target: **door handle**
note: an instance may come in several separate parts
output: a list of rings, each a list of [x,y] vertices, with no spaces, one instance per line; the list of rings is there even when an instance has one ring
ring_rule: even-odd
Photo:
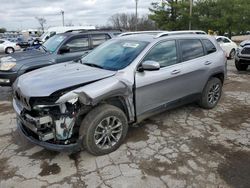
[[[212,62],[208,61],[207,61],[203,64],[208,65],[212,64]]]
[[[181,72],[180,70],[174,70],[173,69],[172,74],[177,74]]]

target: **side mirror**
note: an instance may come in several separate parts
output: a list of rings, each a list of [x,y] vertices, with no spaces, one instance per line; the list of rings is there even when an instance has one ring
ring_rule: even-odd
[[[70,52],[70,48],[67,46],[62,46],[59,51],[59,54],[69,53]]]
[[[159,70],[160,68],[160,64],[158,62],[154,61],[145,61],[141,64],[141,68],[140,66],[139,71],[143,71],[146,70],[150,71]]]

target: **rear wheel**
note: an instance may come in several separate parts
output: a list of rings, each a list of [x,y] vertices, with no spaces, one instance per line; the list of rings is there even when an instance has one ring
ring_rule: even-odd
[[[128,125],[126,116],[123,111],[116,107],[108,104],[104,104],[96,107],[86,115],[82,122],[80,130],[80,134],[83,135],[83,147],[90,153],[94,155],[102,155],[107,154],[114,151],[119,147],[126,136],[128,129]]]
[[[220,97],[221,97],[222,89],[222,84],[221,80],[215,77],[212,77],[207,83],[202,93],[201,100],[200,98],[200,103],[199,103],[201,107],[207,109],[211,109],[215,107],[219,101]]]
[[[15,52],[14,48],[12,47],[7,47],[5,51],[6,54],[10,54]]]
[[[235,66],[238,71],[246,71],[248,67],[248,65],[246,64],[242,64],[240,60],[238,62],[236,59],[235,64]]]
[[[232,49],[230,52],[229,57],[230,59],[234,59],[236,53],[235,49]]]

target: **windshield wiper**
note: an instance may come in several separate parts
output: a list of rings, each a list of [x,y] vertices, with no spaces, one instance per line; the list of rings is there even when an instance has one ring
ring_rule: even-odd
[[[93,63],[89,63],[85,62],[83,63],[81,63],[92,67],[100,68],[101,69],[105,69],[101,66]]]

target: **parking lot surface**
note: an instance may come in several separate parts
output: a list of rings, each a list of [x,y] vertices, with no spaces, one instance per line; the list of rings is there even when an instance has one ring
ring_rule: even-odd
[[[193,104],[165,112],[146,120],[137,127],[130,128],[126,141],[118,150],[108,155],[98,157],[90,155],[84,151],[74,154],[52,152],[31,144],[18,134],[16,130],[15,117],[11,104],[11,90],[7,88],[0,88],[0,188],[11,187],[96,187],[145,188],[149,187],[158,188],[167,187],[171,188],[192,187],[229,187],[246,188],[250,187],[250,71],[237,73],[232,61],[228,61],[228,78],[225,82],[222,98],[217,107],[211,110],[204,110]]]

